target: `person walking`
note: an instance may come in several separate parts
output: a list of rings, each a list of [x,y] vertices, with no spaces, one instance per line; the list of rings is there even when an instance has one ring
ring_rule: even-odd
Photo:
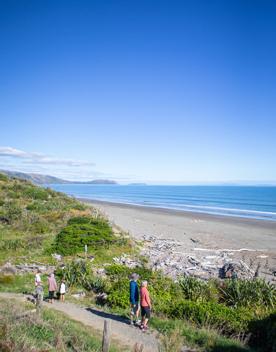
[[[41,281],[37,283],[35,291],[35,296],[36,312],[38,314],[40,314],[42,306],[44,292],[43,294],[43,287]]]
[[[139,303],[139,291],[137,281],[139,277],[139,275],[135,273],[133,273],[130,278],[130,304],[131,308],[130,315],[130,325],[139,324],[139,310],[140,312]]]
[[[66,287],[64,279],[62,279],[61,281],[60,288],[60,292],[59,290],[60,296],[61,303],[62,301],[63,303],[65,299]]]
[[[148,284],[147,281],[142,281],[140,292],[140,296],[141,312],[142,319],[141,326],[140,326],[143,331],[146,331],[148,328],[148,322],[150,318],[151,314],[151,303],[148,290],[147,287]]]
[[[53,303],[54,294],[57,289],[57,284],[53,273],[49,275],[48,280],[48,284],[49,298],[49,302],[52,303]]]
[[[42,284],[41,277],[41,271],[39,270],[37,270],[35,276],[35,287],[36,287],[41,284]]]

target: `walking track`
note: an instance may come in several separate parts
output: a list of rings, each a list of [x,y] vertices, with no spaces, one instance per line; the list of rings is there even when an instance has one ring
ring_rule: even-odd
[[[127,320],[117,315],[104,312],[95,308],[81,307],[73,303],[69,302],[62,303],[58,301],[56,301],[52,304],[43,301],[43,305],[51,309],[64,313],[72,319],[80,322],[87,326],[89,326],[102,333],[105,319],[109,322],[111,329],[111,336],[112,340],[117,342],[132,351],[135,343],[142,344],[144,347],[143,352],[158,352],[158,342],[155,333],[144,333],[137,328],[129,325]],[[14,299],[25,301],[27,297],[21,294],[7,293],[0,293],[0,298]]]

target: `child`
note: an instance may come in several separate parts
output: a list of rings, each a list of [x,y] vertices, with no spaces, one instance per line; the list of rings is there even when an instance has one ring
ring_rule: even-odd
[[[41,271],[39,270],[37,270],[35,276],[35,287],[36,287],[41,284],[42,284],[41,277]]]
[[[64,302],[66,290],[66,287],[65,282],[62,278],[60,288],[60,298],[61,302]]]

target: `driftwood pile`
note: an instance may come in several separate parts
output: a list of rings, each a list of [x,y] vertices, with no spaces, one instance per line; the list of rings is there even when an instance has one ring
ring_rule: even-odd
[[[154,236],[144,236],[145,246],[141,253],[149,259],[149,263],[153,270],[161,270],[164,274],[176,279],[180,275],[185,275],[198,277],[204,279],[208,279],[214,277],[225,277],[226,273],[236,274],[238,278],[254,278],[255,272],[242,260],[233,260],[232,253],[227,250],[215,250],[211,251],[207,250],[207,255],[204,249],[195,248],[187,253],[180,249],[181,245],[179,242],[169,239],[161,239]],[[231,271],[226,269],[230,265]]]
[[[53,272],[54,272],[55,268],[54,266],[51,266],[40,263],[30,263],[32,264],[25,263],[13,265],[9,262],[6,262],[0,269],[0,273],[6,275],[12,275],[28,273],[32,273],[38,270],[42,273],[49,274]]]
[[[194,276],[202,279],[238,277],[239,278],[250,279],[257,276],[259,267],[256,268],[247,264],[246,262],[237,256],[233,257],[236,252],[246,251],[246,249],[237,250],[221,249],[222,250],[193,247],[189,252],[184,251],[181,243],[171,239],[161,239],[151,235],[149,236],[144,236],[144,246],[140,254],[148,259],[148,265],[153,270],[160,270],[165,274],[175,279],[181,275]],[[141,267],[143,263],[125,254],[119,257],[114,257],[113,261],[118,264],[133,268]]]
[[[113,260],[116,264],[124,265],[130,268],[135,268],[140,267],[142,266],[141,262],[137,260],[132,258],[129,256],[125,254],[121,255],[123,256],[118,257],[114,257]]]

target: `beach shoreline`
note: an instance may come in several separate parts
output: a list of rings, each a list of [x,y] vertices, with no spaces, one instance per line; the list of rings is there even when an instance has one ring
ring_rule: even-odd
[[[220,214],[213,214],[205,212],[197,211],[193,211],[181,209],[177,209],[154,206],[126,203],[114,202],[102,200],[98,200],[76,197],[80,201],[98,206],[104,206],[119,207],[123,209],[127,208],[129,209],[144,210],[149,211],[153,213],[176,215],[180,215],[184,217],[191,218],[199,218],[203,220],[213,220],[219,222],[239,223],[241,225],[250,225],[259,227],[263,228],[263,227],[274,230],[276,236],[276,221],[269,219],[257,219],[246,217],[230,215]]]
[[[180,254],[193,257],[197,260],[210,262],[211,257],[219,256],[238,261],[242,260],[255,268],[260,261],[262,267],[263,275],[270,275],[268,271],[276,267],[276,222],[235,217],[206,214],[167,209],[148,207],[78,198],[81,201],[91,205],[96,208],[106,216],[112,224],[118,226],[124,231],[129,233],[133,238],[143,241],[148,238],[166,241],[173,241],[178,244],[174,249],[169,251],[167,254],[173,255]],[[166,252],[161,255],[166,256]]]

